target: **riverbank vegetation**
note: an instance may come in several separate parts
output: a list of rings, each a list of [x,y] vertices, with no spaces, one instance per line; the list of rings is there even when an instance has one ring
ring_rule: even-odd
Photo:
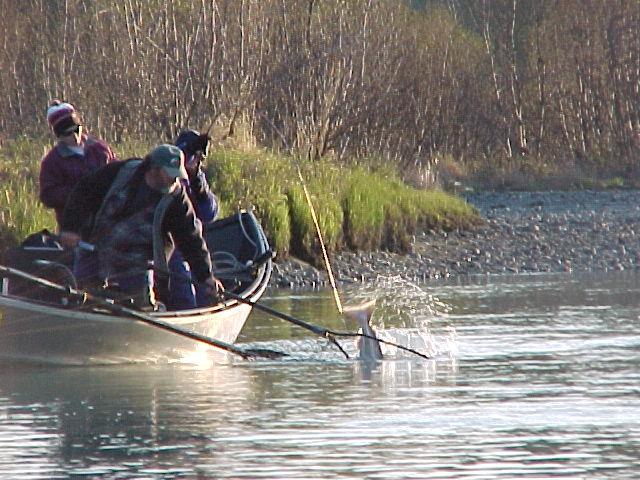
[[[526,1],[376,0],[210,0],[194,2],[167,0],[122,0],[68,1],[28,0],[2,2],[0,40],[6,47],[0,57],[0,79],[4,102],[0,115],[0,150],[2,157],[2,233],[12,241],[39,226],[53,226],[51,214],[35,200],[37,160],[45,147],[35,139],[47,137],[46,108],[53,97],[71,101],[83,112],[86,127],[123,151],[126,145],[147,146],[173,138],[180,128],[210,129],[218,146],[209,165],[213,186],[229,210],[240,197],[256,205],[279,252],[315,257],[314,232],[295,167],[299,164],[320,215],[321,225],[329,247],[405,249],[410,233],[418,226],[447,226],[469,215],[466,207],[432,187],[439,184],[454,189],[469,185],[493,188],[575,188],[639,186],[640,143],[640,10],[637,2],[623,0],[593,1],[571,0]]]
[[[228,215],[240,208],[255,208],[279,257],[284,258],[290,254],[315,263],[320,260],[320,247],[303,186],[308,188],[325,242],[330,252],[347,248],[372,250],[381,249],[402,252],[408,247],[411,235],[421,228],[445,229],[466,228],[478,221],[477,212],[463,200],[439,190],[418,190],[404,184],[392,169],[368,161],[366,166],[340,165],[327,161],[310,161],[254,148],[245,150],[221,146],[211,151],[206,166],[213,190],[220,198],[222,215]],[[38,169],[41,156],[50,146],[47,141],[22,139],[7,142],[0,150],[0,194],[3,200],[0,210],[0,249],[14,245],[28,234],[46,228],[55,231],[55,221],[52,211],[43,207],[38,199]],[[120,157],[143,156],[152,145],[127,143],[114,146]],[[305,182],[299,179],[298,168]]]
[[[225,135],[234,136],[241,122],[259,146],[284,151],[315,161],[329,157],[345,163],[351,159],[382,158],[395,165],[407,181],[429,186],[434,180],[453,185],[462,180],[497,188],[541,186],[576,188],[613,184],[637,185],[640,148],[640,9],[637,1],[399,0],[223,0],[192,2],[165,0],[111,0],[79,1],[26,0],[1,2],[0,42],[7,47],[0,58],[0,79],[4,102],[0,114],[0,135],[9,139],[23,133],[46,135],[44,113],[51,98],[64,98],[80,107],[90,128],[113,143],[135,138],[172,138],[183,125],[205,129],[212,123]]]

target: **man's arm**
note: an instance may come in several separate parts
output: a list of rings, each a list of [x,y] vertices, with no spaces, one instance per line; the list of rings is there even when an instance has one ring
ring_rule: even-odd
[[[216,217],[218,213],[218,203],[217,198],[211,191],[204,172],[199,168],[190,180],[191,199],[198,218],[205,224],[212,222]]]
[[[212,276],[212,267],[210,255],[205,241],[202,234],[202,227],[201,223],[197,218],[192,204],[185,192],[181,187],[181,192],[175,197],[165,217],[165,228],[173,237],[177,246],[190,266],[194,274],[199,281],[203,282]]]
[[[39,176],[39,198],[45,206],[55,209],[63,209],[68,196],[69,186],[69,181],[64,176],[63,171],[52,156],[46,156],[42,161]]]

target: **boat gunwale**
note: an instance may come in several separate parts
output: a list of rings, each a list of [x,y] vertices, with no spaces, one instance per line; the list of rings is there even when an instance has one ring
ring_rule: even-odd
[[[77,318],[101,320],[125,319],[130,320],[136,317],[112,313],[102,313],[105,309],[96,306],[101,312],[49,303],[10,294],[0,291],[0,307],[4,305],[13,308],[71,318]],[[139,311],[154,318],[177,321],[176,323],[190,323],[207,319],[220,313],[228,311],[244,304],[234,299],[228,299],[223,302],[212,306],[183,310],[147,312]],[[268,258],[265,262],[259,265],[253,282],[237,295],[252,302],[258,301],[266,289],[272,273],[272,259]],[[259,255],[269,250],[269,245],[265,234],[252,211],[241,209],[235,214],[220,220],[223,225],[236,221],[241,224],[242,220],[234,220],[235,216],[239,219],[246,215],[256,227],[257,238],[253,239],[259,243],[260,249]],[[9,299],[9,305],[5,300]]]

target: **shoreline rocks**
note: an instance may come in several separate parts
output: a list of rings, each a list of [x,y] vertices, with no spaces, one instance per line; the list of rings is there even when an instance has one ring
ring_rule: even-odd
[[[338,283],[354,282],[375,283],[377,279],[393,276],[416,282],[421,282],[454,276],[480,274],[508,274],[550,272],[582,272],[634,270],[640,265],[640,190],[624,191],[543,192],[470,192],[462,196],[477,208],[485,223],[470,230],[449,232],[421,232],[414,237],[409,254],[401,255],[383,251],[369,252],[341,252],[332,256],[332,266]],[[329,285],[326,274],[297,259],[289,259],[275,264],[272,285],[287,288],[321,288]]]

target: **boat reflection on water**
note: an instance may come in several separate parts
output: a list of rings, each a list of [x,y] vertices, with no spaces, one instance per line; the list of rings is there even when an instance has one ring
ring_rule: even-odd
[[[319,408],[338,413],[356,397],[366,398],[407,387],[422,386],[444,381],[455,375],[456,367],[446,356],[440,360],[427,361],[406,358],[388,359],[372,364],[341,358],[334,352],[333,358],[296,357],[280,361],[237,361],[224,365],[204,362],[199,365],[147,365],[51,368],[21,367],[2,369],[0,376],[0,478],[50,478],[69,475],[82,475],[86,477],[133,478],[140,476],[198,475],[202,468],[208,475],[223,468],[226,462],[233,462],[233,450],[225,451],[227,441],[251,444],[277,425],[283,417],[306,418]],[[306,339],[317,344],[323,339]]]
[[[252,400],[259,385],[250,369],[221,365],[211,368],[159,366],[39,369],[26,367],[3,370],[0,377],[0,478],[14,478],[19,472],[24,479],[42,473],[49,479],[54,472],[74,472],[82,474],[82,469],[92,467],[90,474],[102,474],[96,465],[104,465],[107,471],[121,469],[120,461],[125,458],[145,457],[144,468],[153,468],[154,461],[149,456],[162,450],[182,452],[181,443],[199,436],[213,436],[225,416],[243,414],[256,408]]]

